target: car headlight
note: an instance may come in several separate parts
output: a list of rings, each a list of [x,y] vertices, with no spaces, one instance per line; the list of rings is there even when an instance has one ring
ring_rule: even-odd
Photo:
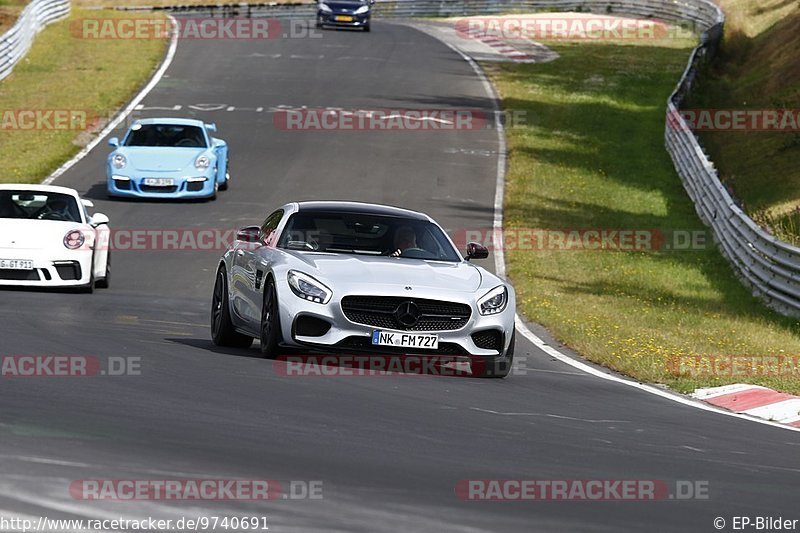
[[[291,270],[288,273],[288,282],[294,294],[303,299],[318,303],[325,304],[329,302],[332,296],[332,291],[323,284],[314,278],[299,271]]]
[[[332,13],[332,9],[324,3],[320,3],[319,6],[319,8],[322,12],[327,13]]]
[[[491,315],[501,313],[505,308],[508,301],[508,292],[504,284],[493,289],[478,300],[478,307],[481,315]]]
[[[200,155],[195,161],[195,165],[196,169],[200,170],[204,170],[209,167],[211,162],[209,157],[205,155]]]
[[[366,12],[369,12],[369,6],[367,5],[365,5],[360,7],[353,13],[357,15],[368,13]]]
[[[85,242],[85,238],[83,234],[80,230],[71,230],[64,236],[63,243],[66,248],[73,250],[79,249],[83,246]]]
[[[112,164],[114,168],[118,169],[122,169],[127,165],[127,161],[126,157],[122,154],[116,153],[112,158]]]

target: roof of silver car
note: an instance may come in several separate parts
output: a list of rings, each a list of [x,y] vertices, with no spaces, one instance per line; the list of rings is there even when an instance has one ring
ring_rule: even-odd
[[[428,216],[422,213],[414,211],[387,205],[356,202],[340,201],[306,201],[297,203],[298,211],[314,211],[327,212],[358,213],[409,218],[420,220],[431,220]]]

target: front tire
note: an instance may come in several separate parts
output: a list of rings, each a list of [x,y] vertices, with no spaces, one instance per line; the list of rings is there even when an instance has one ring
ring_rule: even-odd
[[[212,340],[215,345],[220,346],[243,348],[250,347],[254,339],[251,337],[240,333],[235,330],[230,315],[228,292],[226,273],[224,268],[220,268],[218,271],[212,298],[211,319],[211,324]]]
[[[225,180],[223,183],[219,185],[219,189],[220,191],[224,191],[228,190],[230,178],[230,174],[227,170],[226,173]]]
[[[275,358],[278,354],[278,347],[281,337],[281,331],[276,287],[273,279],[269,278],[264,291],[264,299],[262,307],[260,332],[261,352],[264,358]]]

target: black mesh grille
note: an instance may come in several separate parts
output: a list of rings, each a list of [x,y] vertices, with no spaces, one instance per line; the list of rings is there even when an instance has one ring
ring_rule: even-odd
[[[457,344],[453,343],[439,342],[437,350],[416,350],[409,348],[372,345],[370,337],[356,336],[349,336],[332,347],[338,351],[345,351],[349,350],[360,351],[367,351],[377,354],[399,354],[446,355],[469,355],[466,351]]]
[[[197,192],[202,191],[206,183],[202,182],[187,182],[186,187],[187,192]]]
[[[477,347],[483,349],[500,351],[502,343],[502,333],[498,330],[487,330],[474,333],[471,336],[473,341]]]
[[[40,277],[37,270],[27,270],[5,269],[0,269],[0,279],[6,280],[23,281],[39,281]]]
[[[443,331],[456,330],[465,326],[471,315],[471,309],[469,305],[458,303],[416,298],[398,297],[347,296],[342,299],[341,306],[346,317],[353,322],[374,327],[400,330],[419,331]],[[412,302],[420,313],[419,319],[413,325],[406,325],[400,322],[396,316],[396,312],[401,305]]]
[[[311,316],[305,315],[297,318],[294,324],[295,335],[307,337],[319,337],[324,335],[331,329],[331,324],[324,320]]]
[[[164,187],[157,187],[145,185],[140,185],[139,187],[141,192],[156,193],[173,193],[178,190],[178,186]]]

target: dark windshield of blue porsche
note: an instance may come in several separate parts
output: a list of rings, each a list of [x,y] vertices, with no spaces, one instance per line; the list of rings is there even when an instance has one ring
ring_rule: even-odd
[[[134,126],[124,142],[124,146],[153,147],[174,147],[203,148],[207,147],[203,129],[197,126],[166,124],[148,124],[146,125]]]
[[[356,254],[457,262],[462,260],[441,229],[429,221],[403,217],[358,213],[334,213],[301,211],[291,216],[280,238],[278,247],[287,249],[335,253]]]

